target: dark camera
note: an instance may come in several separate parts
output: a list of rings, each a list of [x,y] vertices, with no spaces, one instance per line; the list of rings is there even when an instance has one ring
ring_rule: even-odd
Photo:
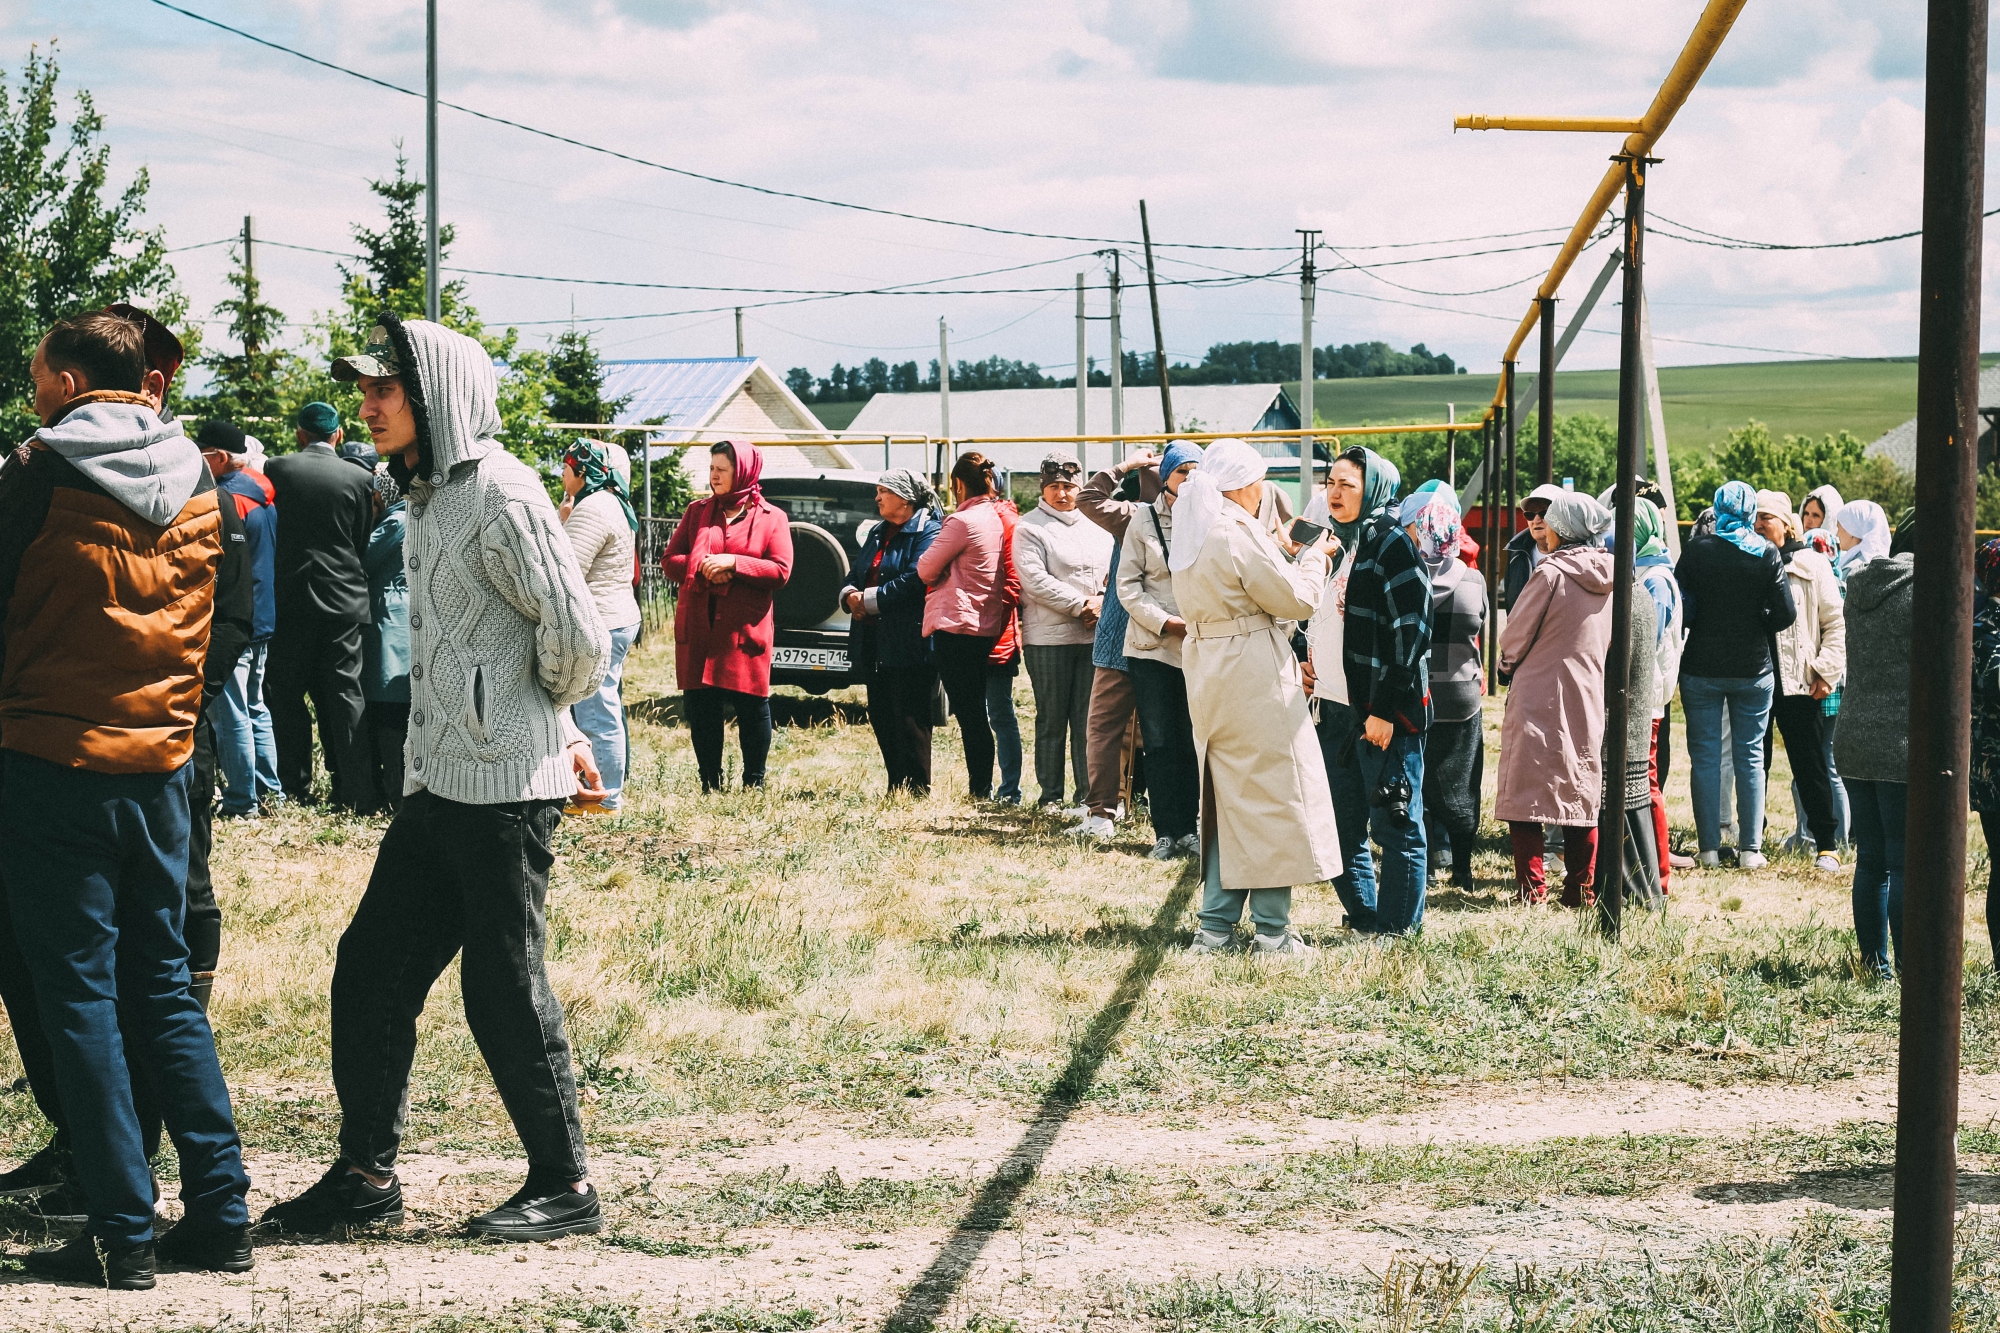
[[[1412,784],[1406,774],[1398,772],[1393,774],[1386,774],[1370,795],[1370,807],[1383,810],[1392,817],[1400,818],[1407,817],[1413,797]]]

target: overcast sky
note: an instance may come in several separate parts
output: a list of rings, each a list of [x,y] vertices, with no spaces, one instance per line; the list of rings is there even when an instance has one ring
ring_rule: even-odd
[[[1570,226],[1618,143],[1613,136],[1452,132],[1456,112],[1640,115],[1693,27],[1699,0],[1417,0],[1045,0],[923,5],[862,0],[480,0],[440,0],[442,97],[594,144],[733,181],[995,227],[1119,239],[1138,237],[1137,200],[1147,199],[1156,241],[1284,248],[1306,226],[1361,263],[1540,243],[1550,234],[1410,250],[1352,249]],[[1103,269],[1088,243],[997,235],[771,197],[634,165],[442,110],[442,211],[459,230],[452,263],[564,280],[469,279],[484,317],[544,338],[575,316],[613,357],[729,355],[734,345],[729,313],[621,319],[784,298],[588,286],[577,280],[848,290],[1042,264],[947,286],[1060,288],[1040,293],[856,297],[748,310],[748,348],[782,367],[935,356],[938,317],[951,323],[954,358],[1003,354],[1067,373],[1074,358],[1074,273],[1091,273],[1090,313],[1104,314]],[[345,251],[353,223],[378,218],[365,181],[391,172],[397,139],[422,171],[423,102],[316,67],[141,0],[0,0],[5,66],[16,73],[30,44],[59,39],[64,82],[98,97],[120,180],[142,163],[152,169],[151,218],[178,248],[228,237],[249,213],[267,240]],[[1727,235],[1791,243],[1854,239],[1916,228],[1921,194],[1923,7],[1916,0],[1755,0],[1662,144],[1648,204],[1666,218]],[[1873,356],[1915,352],[1918,241],[1794,255],[1709,249],[1657,238],[1648,250],[1648,284],[1663,364],[1773,358],[1768,351]],[[1478,370],[1492,369],[1554,247],[1326,276],[1314,342],[1422,342]],[[418,0],[178,0],[184,7],[404,87],[422,89],[425,21]],[[1213,341],[1299,337],[1297,279],[1224,287],[1166,286],[1160,298],[1169,355],[1195,360]],[[267,295],[295,321],[333,304],[339,279],[330,257],[262,248]],[[1162,249],[1163,278],[1268,272],[1296,259],[1289,251]],[[224,295],[227,247],[175,255],[184,288],[202,313]],[[1126,346],[1151,347],[1137,246],[1127,252]],[[1567,366],[1614,366],[1615,337],[1583,336]],[[1580,297],[1603,251],[1581,262],[1563,296]],[[1104,357],[1109,330],[1090,328],[1093,355]],[[1616,329],[1608,301],[1591,326]]]

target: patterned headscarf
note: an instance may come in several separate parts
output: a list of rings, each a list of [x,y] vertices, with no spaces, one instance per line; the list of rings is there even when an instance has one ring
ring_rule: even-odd
[[[623,480],[611,467],[604,446],[598,441],[580,438],[571,443],[564,456],[564,465],[583,479],[583,484],[574,497],[573,504],[579,504],[588,497],[601,491],[609,491],[617,499],[631,528],[636,532],[638,521]]]
[[[1400,520],[1410,532],[1425,565],[1433,574],[1457,553],[1462,532],[1462,520],[1456,497],[1446,488],[1415,494],[1403,503]]]
[[[1590,542],[1604,532],[1615,516],[1587,494],[1567,492],[1551,500],[1545,521],[1566,546]]]
[[[726,451],[733,461],[733,489],[719,498],[724,510],[732,510],[743,504],[761,500],[761,489],[759,485],[763,464],[761,451],[752,443],[732,440],[719,442],[711,448],[711,452]]]
[[[909,469],[897,469],[878,476],[877,486],[887,490],[908,502],[919,513],[937,507],[937,496],[934,489],[925,477]]]
[[[373,488],[385,507],[385,512],[388,508],[392,508],[400,501],[402,494],[401,489],[386,467],[373,473]]]
[[[1385,514],[1392,504],[1400,484],[1400,473],[1394,465],[1374,451],[1358,447],[1343,452],[1337,460],[1360,464],[1363,472],[1362,500],[1359,514],[1354,522],[1346,524],[1334,518],[1330,525],[1345,549],[1354,549],[1363,526]]]
[[[1757,493],[1747,482],[1731,480],[1717,490],[1714,499],[1716,522],[1715,534],[1751,556],[1762,557],[1771,547],[1767,540],[1755,532],[1753,524],[1757,508]]]
[[[1975,578],[1976,586],[1981,597],[1988,599],[2000,598],[2000,537],[1986,541],[1978,548],[1975,558]]]

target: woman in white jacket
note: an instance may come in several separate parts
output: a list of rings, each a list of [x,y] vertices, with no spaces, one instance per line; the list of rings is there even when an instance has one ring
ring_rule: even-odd
[[[1782,737],[1805,808],[1806,821],[1818,853],[1816,864],[1820,870],[1839,873],[1838,829],[1824,744],[1822,702],[1839,686],[1845,672],[1845,625],[1841,592],[1831,562],[1803,542],[1786,494],[1766,490],[1757,492],[1756,531],[1778,548],[1797,614],[1790,626],[1777,634],[1776,693],[1770,727]],[[1772,748],[1767,740],[1763,760],[1768,774]]]

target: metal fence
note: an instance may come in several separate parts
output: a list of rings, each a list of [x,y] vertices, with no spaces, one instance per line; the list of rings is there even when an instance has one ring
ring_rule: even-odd
[[[673,587],[666,579],[661,566],[661,558],[681,518],[679,514],[640,518],[637,539],[639,567],[638,595],[647,632],[652,633],[672,620],[674,599]]]

